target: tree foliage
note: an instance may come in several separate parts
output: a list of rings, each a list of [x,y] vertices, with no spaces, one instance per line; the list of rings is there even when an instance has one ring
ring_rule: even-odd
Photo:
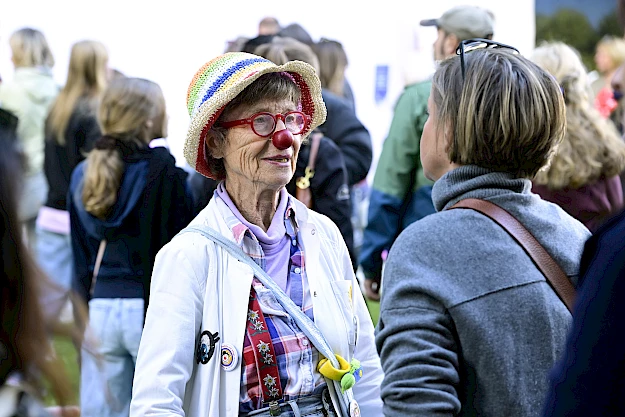
[[[608,14],[603,17],[599,24],[598,29],[600,36],[608,35],[615,36],[623,36],[623,30],[620,25],[616,11]]]
[[[566,8],[561,8],[554,14],[550,16],[539,14],[536,15],[536,43],[539,44],[543,41],[561,41],[575,48],[579,51],[586,66],[590,69],[595,69],[594,59],[595,47],[597,43],[603,36],[608,34],[619,36],[623,36],[623,30],[619,24],[617,15],[615,10],[609,13],[602,19],[597,28],[595,28],[584,14],[574,9]]]

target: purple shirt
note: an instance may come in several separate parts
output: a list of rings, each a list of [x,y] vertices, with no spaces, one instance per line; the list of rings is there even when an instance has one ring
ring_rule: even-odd
[[[280,192],[279,201],[278,206],[269,228],[266,232],[260,227],[250,223],[243,217],[225,189],[224,182],[221,182],[216,189],[216,193],[226,204],[239,221],[249,228],[250,230],[258,240],[264,253],[266,264],[266,272],[280,287],[283,291],[287,292],[287,280],[290,255],[290,239],[287,234],[285,224],[284,224],[288,198],[288,193],[284,187]]]

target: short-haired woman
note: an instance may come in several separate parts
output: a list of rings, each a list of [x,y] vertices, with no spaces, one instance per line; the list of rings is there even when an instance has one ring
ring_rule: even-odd
[[[566,108],[566,133],[548,167],[540,170],[533,182],[532,191],[538,194],[544,199],[559,205],[568,213],[586,225],[592,233],[609,217],[621,210],[623,203],[622,185],[619,175],[625,167],[625,145],[611,121],[603,119],[593,107],[587,88],[588,82],[586,72],[578,53],[568,45],[558,42],[544,44],[535,49],[531,58],[536,63],[554,76],[563,90]]]
[[[565,105],[559,86],[552,76],[508,47],[492,48],[492,41],[463,42],[457,56],[442,62],[434,74],[428,106],[429,116],[420,142],[421,159],[426,175],[435,182],[432,197],[437,213],[416,222],[402,232],[390,250],[383,277],[381,312],[376,341],[385,375],[382,391],[385,416],[441,415],[452,416],[535,416],[540,411],[547,388],[547,374],[563,350],[567,332],[571,323],[571,314],[527,254],[508,232],[484,214],[471,209],[451,209],[456,203],[468,199],[486,200],[515,217],[538,240],[572,282],[576,280],[581,252],[589,233],[585,227],[556,205],[542,200],[531,192],[531,179],[548,161],[555,147],[562,139],[565,127]]]
[[[89,305],[89,323],[87,332],[97,340],[95,347],[85,341],[81,354],[81,416],[128,416],[135,364],[144,322],[144,311],[148,304],[152,270],[157,252],[192,219],[192,200],[186,188],[186,172],[175,166],[175,160],[165,148],[149,148],[149,141],[166,136],[166,115],[164,98],[160,86],[148,80],[122,77],[112,81],[103,93],[98,112],[98,120],[104,135],[97,139],[87,159],[75,168],[70,181],[68,197],[75,274],[72,287]]]
[[[54,59],[45,37],[40,31],[30,28],[22,28],[12,34],[9,40],[15,72],[12,80],[0,83],[0,107],[11,112],[17,116],[19,121],[17,133],[18,139],[27,159],[27,165],[24,175],[24,181],[19,204],[19,215],[26,228],[29,246],[34,249],[35,233],[35,223],[39,209],[46,200],[47,184],[43,169],[44,161],[44,126],[50,107],[58,92],[58,87],[53,79],[51,70],[54,65]]]

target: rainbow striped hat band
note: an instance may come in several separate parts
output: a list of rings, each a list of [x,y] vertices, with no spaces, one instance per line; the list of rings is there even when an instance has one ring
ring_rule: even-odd
[[[313,67],[301,61],[291,61],[279,66],[268,60],[252,54],[240,52],[231,52],[219,56],[202,66],[195,75],[189,86],[187,98],[187,106],[191,119],[184,147],[184,155],[188,163],[201,174],[210,178],[218,179],[210,169],[206,159],[212,157],[205,154],[204,138],[217,119],[226,105],[248,86],[264,74],[274,72],[288,72],[301,91],[301,100],[302,112],[310,116],[311,120],[301,136],[305,137],[316,127],[323,123],[326,117],[326,109],[322,98],[320,82]]]

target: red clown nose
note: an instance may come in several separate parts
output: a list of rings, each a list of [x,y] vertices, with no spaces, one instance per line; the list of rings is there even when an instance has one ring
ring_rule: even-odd
[[[294,138],[291,132],[285,129],[275,132],[272,138],[272,142],[275,147],[280,150],[286,149],[292,146]]]

